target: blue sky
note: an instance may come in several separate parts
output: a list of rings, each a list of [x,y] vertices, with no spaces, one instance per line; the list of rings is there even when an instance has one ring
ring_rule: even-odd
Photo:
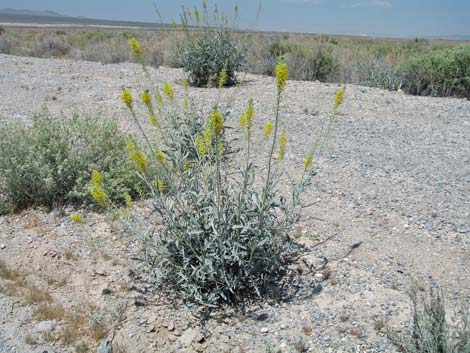
[[[457,35],[470,35],[470,0],[262,0],[262,9],[259,19],[254,20],[259,0],[239,0],[242,27],[270,30],[360,35],[409,36]],[[68,0],[0,0],[0,8],[8,8],[42,10],[52,10],[66,15],[118,20],[144,21],[157,22],[152,0],[82,0],[78,1]],[[155,0],[166,20],[177,19],[180,5],[191,7],[201,4],[201,0]],[[218,0],[219,7],[229,13],[236,1],[226,0]],[[209,5],[215,1],[207,0]]]

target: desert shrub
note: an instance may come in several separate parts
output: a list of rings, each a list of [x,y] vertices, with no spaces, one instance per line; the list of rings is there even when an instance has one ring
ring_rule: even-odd
[[[90,61],[99,62],[107,64],[113,64],[127,62],[133,62],[133,57],[129,52],[128,47],[126,41],[122,40],[118,38],[114,38],[105,40],[97,41],[90,41],[83,49],[80,53],[80,58],[83,60]]]
[[[463,308],[461,316],[456,317],[457,326],[451,327],[448,323],[446,317],[446,310],[442,290],[434,290],[430,287],[430,293],[429,298],[418,295],[418,286],[414,285],[410,293],[413,315],[412,331],[410,336],[399,335],[388,329],[388,334],[391,339],[403,352],[410,353],[470,353],[470,307]]]
[[[377,60],[361,60],[357,62],[356,67],[358,78],[356,83],[367,86],[380,88],[394,91],[400,88],[402,79],[401,80],[401,75],[397,68],[382,60],[375,59]]]
[[[4,27],[0,26],[0,36],[2,36],[6,31]]]
[[[318,80],[323,82],[331,80],[336,74],[339,68],[339,63],[334,57],[331,49],[327,46],[310,47],[295,44],[273,43],[270,49],[271,56],[276,58],[283,57],[289,65],[291,76],[293,79],[311,81]]]
[[[180,50],[180,55],[181,65],[189,75],[191,84],[198,87],[206,85],[212,86],[216,86],[222,70],[226,68],[228,77],[226,81],[228,85],[232,85],[235,81],[235,71],[239,69],[243,61],[243,51],[231,33],[223,29],[218,29],[202,33],[184,43]]]
[[[128,157],[126,146],[126,137],[119,131],[114,123],[101,119],[76,115],[67,120],[58,120],[44,114],[34,116],[31,125],[10,124],[0,128],[0,193],[12,211],[38,205],[52,207],[59,204],[85,202],[89,197],[89,181],[93,169],[100,170],[106,178],[105,188],[110,198],[118,202],[122,201],[126,196],[136,197],[145,190],[144,185],[134,172],[134,168]]]
[[[227,76],[225,80],[225,85],[232,85],[236,79],[235,73],[242,66],[245,55],[245,51],[239,38],[234,35],[232,30],[228,24],[230,20],[223,14],[219,14],[217,7],[215,7],[213,14],[210,14],[204,1],[201,13],[196,7],[194,14],[183,8],[181,15],[181,30],[185,33],[185,38],[179,46],[177,51],[180,65],[184,68],[188,75],[190,83],[195,86],[200,87],[206,85],[216,87],[223,69]],[[238,9],[236,6],[235,17],[237,16]]]
[[[62,57],[68,54],[69,50],[70,50],[70,46],[61,39],[54,36],[54,37],[45,38],[39,41],[32,45],[29,49],[29,55],[36,57]]]
[[[121,97],[143,134],[143,147],[136,147],[137,152],[133,157],[140,176],[152,187],[154,220],[146,223],[156,225],[136,235],[141,245],[141,265],[150,278],[158,287],[178,293],[184,300],[210,306],[226,303],[235,304],[254,293],[261,295],[283,275],[290,260],[294,246],[288,234],[296,220],[296,213],[302,206],[300,195],[313,176],[312,169],[313,149],[305,159],[299,178],[291,181],[291,197],[284,196],[278,184],[282,174],[282,166],[286,151],[287,135],[282,129],[280,106],[288,75],[287,64],[281,63],[276,67],[277,97],[274,122],[266,122],[263,139],[267,156],[264,169],[252,162],[254,105],[251,99],[240,118],[241,141],[235,147],[224,138],[227,114],[217,102],[206,116],[188,101],[188,85],[185,80],[185,97],[182,104],[176,100],[171,86],[165,83],[163,93],[142,92],[141,99],[148,109],[148,115],[157,135],[154,142],[140,126],[131,92],[125,88]],[[242,152],[240,167],[234,168],[232,159],[225,156],[225,151]],[[129,218],[129,231],[141,230],[141,218]],[[143,50],[134,38],[130,42],[133,51],[138,57]],[[159,176],[148,175],[149,165],[162,168]],[[336,95],[335,109],[343,102],[344,89]],[[218,88],[222,88],[225,82],[219,79]],[[331,131],[330,124],[325,131]]]
[[[470,46],[461,46],[459,47],[433,51],[411,57],[401,65],[401,69],[403,77],[403,90],[410,94],[418,95],[447,96],[470,97]]]

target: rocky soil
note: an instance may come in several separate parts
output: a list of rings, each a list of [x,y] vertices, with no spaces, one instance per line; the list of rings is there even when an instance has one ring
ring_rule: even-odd
[[[445,291],[449,312],[459,308],[459,304],[470,299],[470,101],[458,99],[407,96],[400,93],[348,85],[345,104],[341,107],[331,145],[316,161],[317,175],[305,198],[312,206],[304,210],[296,235],[309,250],[295,268],[299,275],[291,287],[299,289],[286,300],[268,300],[239,313],[227,311],[201,323],[198,309],[175,306],[139,280],[129,268],[128,260],[132,250],[122,241],[120,228],[105,216],[83,210],[86,222],[83,226],[70,222],[71,209],[60,209],[48,213],[43,210],[28,210],[19,214],[0,217],[0,261],[40,288],[47,288],[54,305],[61,304],[68,313],[87,306],[89,316],[105,318],[112,328],[115,346],[122,352],[268,352],[270,347],[286,352],[301,352],[304,345],[309,352],[396,352],[381,328],[384,324],[403,331],[411,321],[407,291],[413,278],[417,280],[424,291],[430,283],[440,285]],[[149,69],[150,83],[135,64],[107,65],[88,62],[28,58],[0,55],[0,123],[27,122],[33,113],[46,109],[64,120],[75,112],[101,115],[116,120],[123,129],[132,132],[132,123],[119,98],[120,87],[126,85],[135,93],[166,81],[174,84],[178,94],[182,97],[181,70],[167,68]],[[32,315],[40,304],[28,302],[21,295],[8,292],[8,281],[0,280],[0,336],[0,352],[76,352],[78,342],[63,345],[58,339],[65,322],[35,319]],[[290,173],[295,174],[332,109],[332,99],[338,85],[291,81],[288,86],[283,105],[282,119],[289,137],[287,159]],[[241,74],[239,86],[222,90],[219,99],[231,107],[228,125],[237,126],[237,117],[250,97],[255,99],[257,132],[272,115],[275,95],[273,78]],[[217,89],[191,89],[191,97],[202,110],[208,110],[219,96]],[[92,352],[99,345],[89,337],[83,337]],[[259,143],[258,159],[265,158],[265,148]]]

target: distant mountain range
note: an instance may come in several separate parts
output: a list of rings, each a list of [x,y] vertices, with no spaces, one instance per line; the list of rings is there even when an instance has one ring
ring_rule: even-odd
[[[41,11],[37,11],[25,9],[18,9],[4,8],[0,10],[0,22],[14,23],[64,25],[116,26],[123,27],[137,27],[152,28],[161,27],[162,25],[158,23],[148,22],[110,20],[92,19],[80,16],[74,17],[63,15],[54,11],[47,10]],[[424,36],[424,38],[433,39],[443,39],[461,41],[470,41],[470,34],[468,35],[453,35],[431,36]],[[387,35],[386,37],[392,37]]]
[[[2,8],[4,9],[0,9],[0,14],[9,15],[21,15],[31,16],[52,17],[68,17],[53,11],[47,11],[49,10],[41,11],[36,11],[24,9],[20,9]]]

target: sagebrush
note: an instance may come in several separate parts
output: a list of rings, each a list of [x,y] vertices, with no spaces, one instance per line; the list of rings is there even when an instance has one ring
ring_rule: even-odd
[[[135,175],[133,164],[129,160],[126,148],[126,136],[119,131],[115,123],[102,118],[76,115],[69,118],[54,118],[47,114],[37,114],[32,119],[31,124],[9,124],[0,128],[0,196],[3,200],[3,211],[17,211],[30,206],[44,206],[50,208],[68,203],[83,203],[90,199],[89,194],[91,172],[96,169],[102,171],[106,178],[105,188],[108,192],[110,198],[119,203],[127,196],[134,198],[146,192],[145,184]]]

